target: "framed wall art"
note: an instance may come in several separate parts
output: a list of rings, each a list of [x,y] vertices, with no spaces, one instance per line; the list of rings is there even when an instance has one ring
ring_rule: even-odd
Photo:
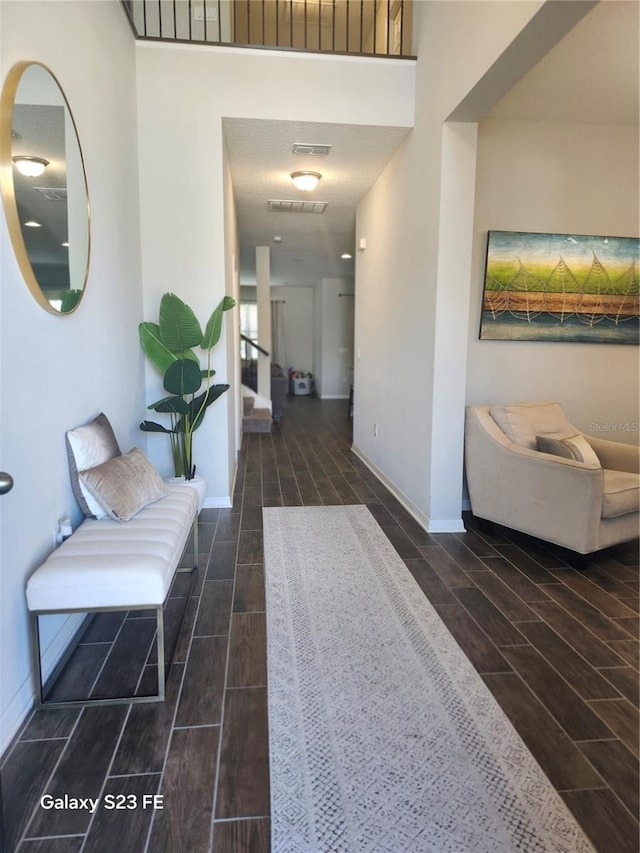
[[[640,331],[639,280],[640,258],[640,238],[500,231],[489,231],[488,236],[480,336],[483,340],[514,340],[638,344]]]

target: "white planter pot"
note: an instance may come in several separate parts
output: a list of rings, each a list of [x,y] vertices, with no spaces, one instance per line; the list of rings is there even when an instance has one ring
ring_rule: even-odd
[[[193,479],[188,480],[183,477],[171,477],[165,478],[165,483],[173,485],[181,485],[188,486],[195,489],[198,494],[198,512],[202,510],[206,496],[207,488],[207,482],[205,478],[197,474]]]

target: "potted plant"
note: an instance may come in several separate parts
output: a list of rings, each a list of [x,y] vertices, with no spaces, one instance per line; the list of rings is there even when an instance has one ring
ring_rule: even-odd
[[[156,422],[145,420],[140,425],[140,429],[147,432],[165,433],[169,436],[176,478],[193,481],[196,476],[192,450],[193,434],[202,423],[208,407],[229,388],[229,384],[212,384],[211,380],[215,373],[211,366],[211,352],[221,337],[223,313],[236,305],[233,298],[225,296],[214,310],[206,325],[204,333],[192,309],[173,293],[164,293],[160,303],[159,323],[145,322],[139,324],[139,338],[143,350],[152,363],[163,374],[163,385],[169,395],[148,406],[151,410],[169,415],[170,423],[168,427]],[[200,348],[207,353],[206,368],[202,368],[194,347]]]

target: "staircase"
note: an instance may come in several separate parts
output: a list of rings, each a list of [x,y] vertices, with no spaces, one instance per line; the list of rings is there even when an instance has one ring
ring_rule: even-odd
[[[271,432],[272,416],[271,411],[267,408],[256,408],[254,404],[254,398],[250,396],[243,396],[243,432]]]

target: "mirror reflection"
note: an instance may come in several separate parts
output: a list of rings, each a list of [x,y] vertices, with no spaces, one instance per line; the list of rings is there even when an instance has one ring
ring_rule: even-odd
[[[37,63],[22,63],[13,68],[6,80],[2,98],[2,146],[3,198],[13,246],[25,279],[37,301],[48,310],[57,313],[69,313],[77,308],[85,288],[89,255],[89,215],[84,165],[73,118],[65,97],[55,78],[45,66]]]

